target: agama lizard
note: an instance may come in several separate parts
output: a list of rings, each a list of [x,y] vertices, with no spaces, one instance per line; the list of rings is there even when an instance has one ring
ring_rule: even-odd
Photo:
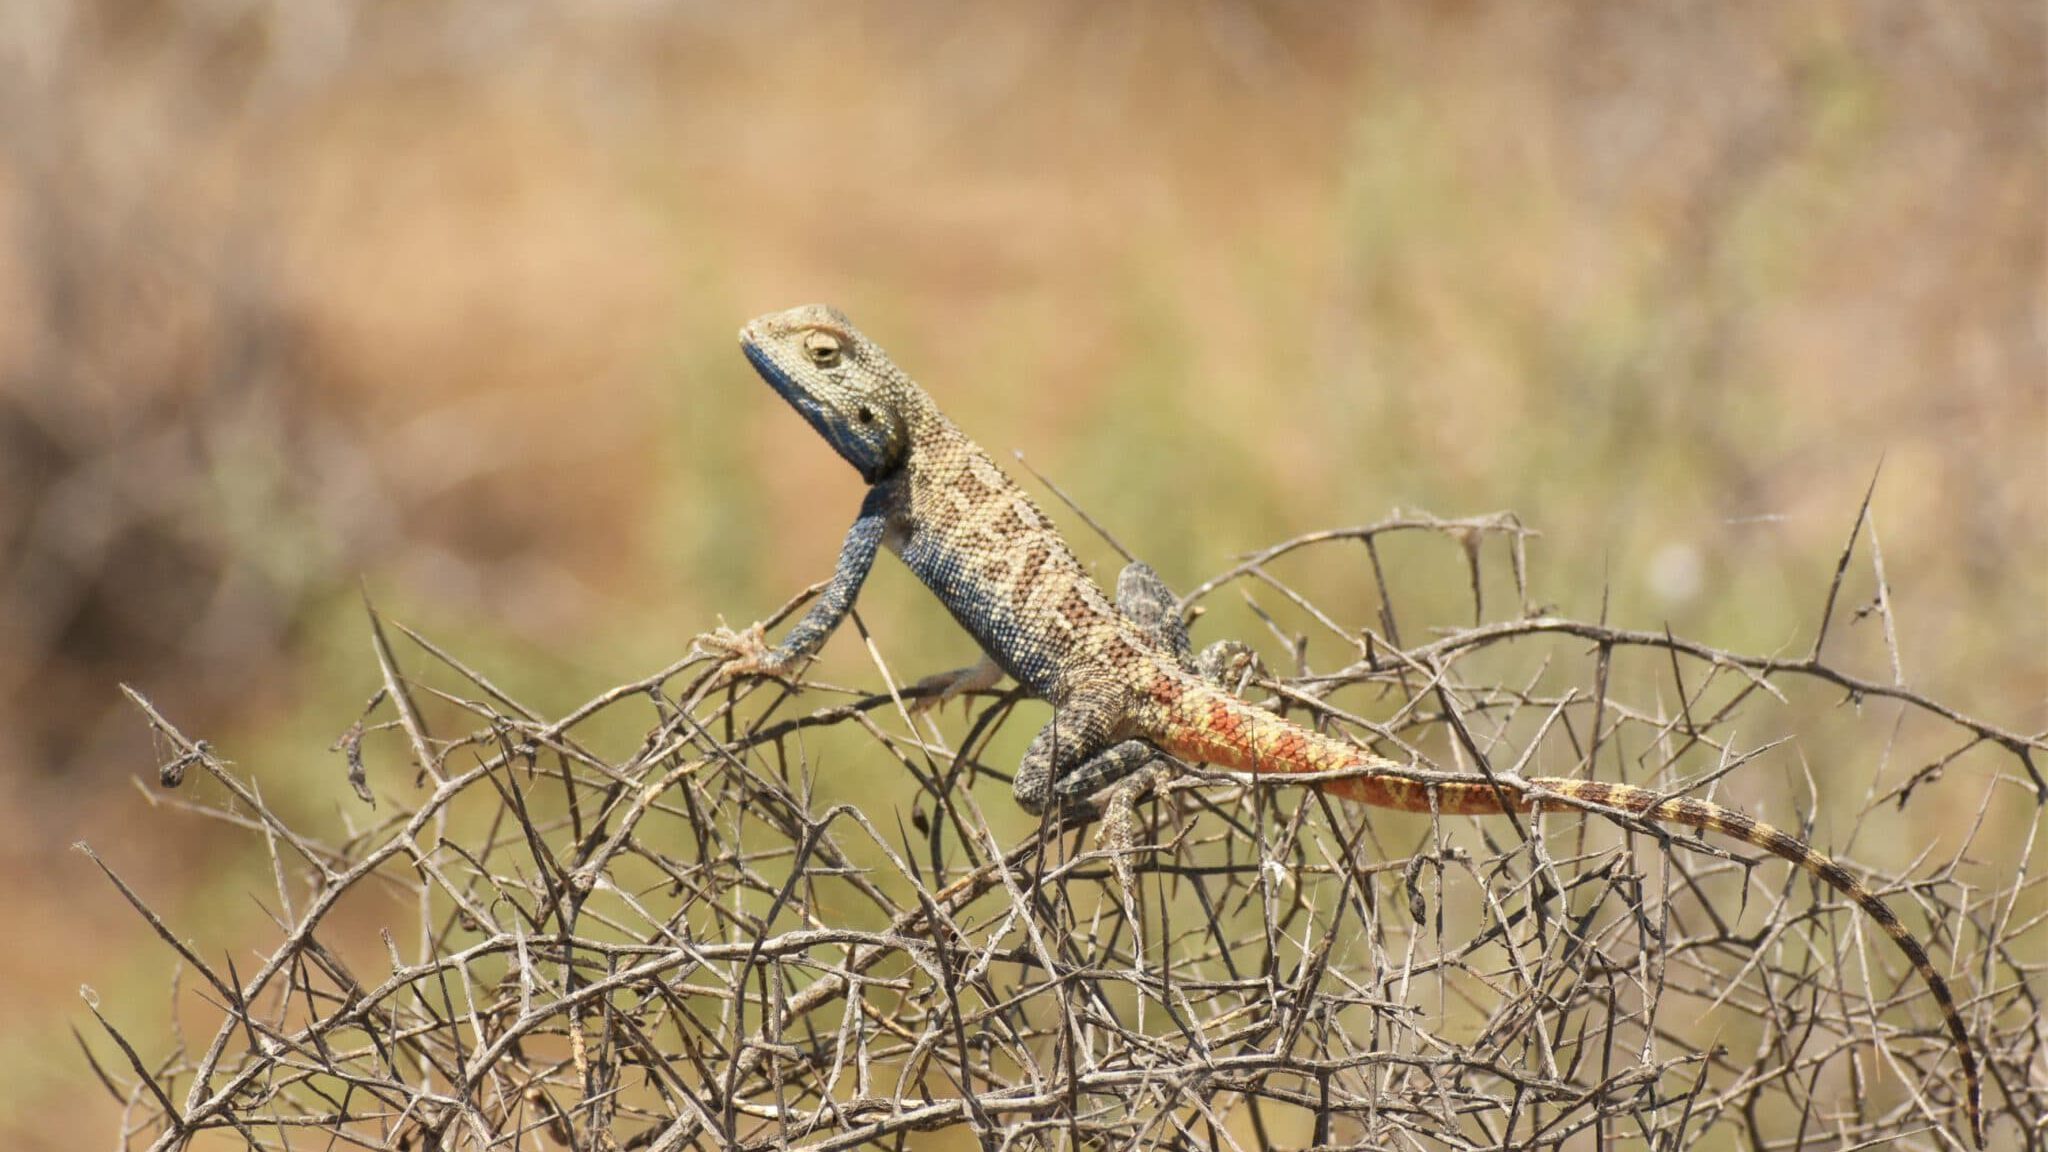
[[[1030,744],[1014,779],[1015,799],[1036,814],[1060,798],[1081,800],[1146,769],[1163,754],[1250,773],[1359,772],[1315,782],[1330,794],[1376,806],[1413,812],[1484,815],[1561,803],[1721,833],[1796,864],[1862,908],[1896,943],[1937,1000],[1964,1072],[1968,1121],[1979,1148],[1983,1146],[1979,1071],[1971,1042],[1948,986],[1920,944],[1886,906],[1836,861],[1788,833],[1721,805],[1620,784],[1569,778],[1436,777],[1421,781],[1397,763],[1252,706],[1197,672],[1171,592],[1140,565],[1119,579],[1121,606],[1101,591],[1045,513],[882,352],[831,307],[806,306],[757,318],[740,330],[740,345],[758,372],[870,485],[827,588],[779,645],[768,646],[761,626],[705,637],[727,676],[784,674],[816,651],[848,612],[881,547],[890,548],[928,586],[987,654],[982,664],[924,682],[942,695],[994,684],[1004,672],[1053,706],[1053,718]]]

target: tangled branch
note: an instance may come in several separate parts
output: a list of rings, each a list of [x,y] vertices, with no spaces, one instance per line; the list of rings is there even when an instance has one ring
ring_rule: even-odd
[[[250,1148],[848,1148],[961,1128],[987,1146],[1652,1146],[1959,1146],[1960,1104],[1952,1055],[1923,989],[1855,914],[1784,866],[1566,811],[1505,823],[1353,811],[1308,792],[1188,768],[1151,798],[1133,905],[1078,811],[1033,828],[1005,807],[983,811],[1027,727],[1016,692],[983,693],[964,734],[905,708],[911,694],[768,683],[711,691],[706,664],[686,659],[549,720],[409,629],[402,649],[370,614],[382,685],[337,746],[361,801],[334,828],[287,821],[258,782],[129,691],[163,745],[162,785],[200,770],[201,798],[151,797],[259,840],[272,863],[275,936],[253,971],[187,942],[114,865],[92,858],[178,957],[182,992],[206,998],[219,1023],[205,1043],[150,1062],[99,1012],[123,1062],[86,1055],[128,1112],[123,1146],[167,1151],[224,1130]],[[1789,680],[1814,679],[1959,732],[1958,749],[1865,802],[1856,825],[1883,820],[1960,753],[1987,742],[2002,751],[1983,792],[2042,785],[2032,758],[2045,743],[1822,660],[1744,656],[1673,636],[1562,618],[1530,609],[1519,521],[1414,516],[1284,542],[1197,587],[1190,608],[1233,586],[1273,595],[1350,654],[1334,669],[1309,668],[1307,635],[1271,620],[1297,666],[1250,688],[1280,710],[1433,767],[1520,769],[1534,757],[1669,789],[1725,786],[1786,755],[1786,740],[1742,743]],[[2039,996],[2042,883],[2026,844],[1983,843],[1973,830],[1952,856],[1870,884],[1952,960],[1990,1080],[1993,1138],[2040,1146],[2047,1095]],[[1411,530],[1449,538],[1470,558],[1475,624],[1408,644],[1381,577],[1378,539]],[[1283,554],[1329,559],[1362,541],[1384,607],[1371,627],[1348,627],[1273,574]],[[1512,617],[1485,620],[1480,558],[1504,540],[1519,601]],[[854,763],[875,787],[858,797],[841,783]]]

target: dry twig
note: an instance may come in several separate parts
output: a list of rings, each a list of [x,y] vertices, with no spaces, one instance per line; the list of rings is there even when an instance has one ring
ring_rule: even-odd
[[[990,1147],[1291,1146],[1457,1147],[1726,1146],[1954,1146],[1960,1120],[1952,1054],[1920,986],[1838,901],[1795,884],[1797,873],[1570,813],[1509,822],[1436,821],[1351,810],[1302,791],[1187,774],[1155,795],[1138,908],[1117,899],[1116,870],[1072,819],[1030,834],[979,806],[1002,786],[1015,694],[992,694],[955,750],[907,728],[896,697],[758,687],[700,698],[704,665],[667,667],[550,722],[414,632],[405,651],[374,624],[379,694],[345,740],[335,783],[376,789],[374,820],[342,835],[292,826],[265,804],[255,782],[130,692],[167,747],[165,783],[196,765],[213,783],[195,809],[260,836],[278,878],[280,936],[259,965],[212,964],[106,863],[107,875],[202,983],[221,1020],[206,1046],[149,1066],[127,1041],[94,1071],[128,1106],[125,1146],[167,1151],[217,1129],[254,1148],[848,1148],[960,1127]],[[1709,769],[1717,787],[1777,749],[1762,712],[1790,679],[1815,678],[2004,749],[2035,785],[2040,739],[1972,718],[1899,682],[1866,680],[1820,659],[1747,657],[1669,635],[1540,615],[1525,607],[1524,528],[1510,516],[1451,521],[1419,516],[1281,543],[1200,586],[1193,601],[1247,580],[1358,653],[1346,667],[1255,687],[1296,716],[1431,758],[1544,759],[1666,788]],[[2031,850],[1965,843],[1996,867],[1974,887],[1953,864],[1872,882],[1953,960],[1987,1064],[1994,1140],[2043,1140],[2015,1119],[2048,1109],[2038,998],[2041,887]],[[1485,538],[1508,540],[1519,612],[1405,647],[1389,595],[1374,630],[1344,628],[1272,574],[1282,554],[1345,547],[1395,530],[1444,534],[1476,563]],[[814,772],[807,745],[830,734],[868,747],[832,761],[904,768],[911,827]],[[616,750],[594,733],[639,713],[644,740]],[[1655,659],[1620,669],[1620,651],[1655,648]]]

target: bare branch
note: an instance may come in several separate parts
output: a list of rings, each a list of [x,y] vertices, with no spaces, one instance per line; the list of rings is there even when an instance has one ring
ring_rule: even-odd
[[[1356,811],[1295,786],[1184,765],[1136,802],[1145,844],[1122,855],[1089,847],[1089,811],[1071,811],[1022,836],[998,833],[970,782],[1003,788],[1008,766],[979,760],[1020,707],[1016,692],[991,692],[950,749],[877,662],[881,693],[759,683],[711,693],[703,661],[681,660],[549,721],[413,630],[371,616],[384,690],[344,743],[384,808],[332,848],[267,806],[262,789],[130,692],[174,763],[205,769],[198,794],[157,809],[215,819],[268,854],[279,928],[252,974],[216,970],[105,863],[108,879],[191,971],[218,1024],[204,1049],[152,1068],[109,1026],[134,1082],[86,1052],[99,1079],[132,1113],[123,1146],[171,1151],[216,1128],[259,1150],[305,1147],[307,1129],[340,1147],[494,1149],[548,1140],[575,1148],[852,1148],[952,1128],[997,1147],[1276,1144],[1579,1148],[1601,1140],[1782,1148],[1825,1125],[1830,1143],[1935,1147],[1960,1126],[1959,1076],[1921,985],[1832,894],[1808,895],[1793,869],[1557,802],[1516,823]],[[1478,772],[1510,785],[1552,763],[1676,793],[1753,786],[1803,738],[1765,710],[1794,676],[1901,703],[1892,726],[1930,728],[1941,763],[1988,742],[2026,766],[2044,745],[1894,682],[1870,682],[1818,659],[1743,656],[1676,635],[1545,616],[1460,625],[1404,648],[1374,541],[1386,532],[1422,532],[1467,559],[1477,608],[1483,535],[1504,534],[1523,612],[1528,531],[1509,515],[1456,520],[1406,515],[1281,543],[1200,586],[1189,604],[1239,578],[1273,589],[1316,626],[1357,641],[1353,665],[1323,670],[1276,620],[1292,674],[1251,683],[1292,717],[1401,752],[1420,781]],[[2032,849],[1973,835],[1950,856],[1907,861],[1912,878],[1863,873],[1900,913],[1918,906],[1956,971],[2003,1115],[2039,1113],[2048,1103],[2038,1072],[2039,890]],[[1359,541],[1381,577],[1380,633],[1354,627],[1271,572],[1278,556]],[[1921,773],[1894,789],[1817,782],[1831,808],[1857,795],[1874,818],[1927,782]],[[869,751],[820,780],[806,746],[834,728]],[[425,673],[407,676],[389,639],[418,645]],[[402,955],[394,930],[416,924],[420,948]],[[914,801],[910,826],[879,814]]]

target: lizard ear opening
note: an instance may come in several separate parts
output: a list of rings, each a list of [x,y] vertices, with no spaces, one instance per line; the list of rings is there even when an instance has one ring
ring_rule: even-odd
[[[853,411],[856,435],[867,443],[871,459],[861,468],[864,474],[871,483],[896,471],[902,464],[908,453],[909,434],[897,413],[886,406],[878,408],[867,403],[859,403]]]

